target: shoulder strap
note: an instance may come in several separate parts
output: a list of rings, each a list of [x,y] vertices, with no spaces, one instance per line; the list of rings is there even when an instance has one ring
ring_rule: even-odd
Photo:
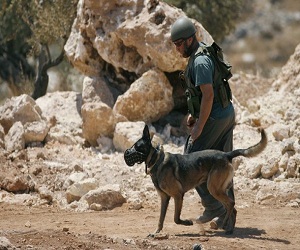
[[[210,55],[207,49],[207,45],[203,43],[198,47],[198,48],[193,57],[194,57],[193,60],[198,56],[201,55],[206,55],[210,56]]]

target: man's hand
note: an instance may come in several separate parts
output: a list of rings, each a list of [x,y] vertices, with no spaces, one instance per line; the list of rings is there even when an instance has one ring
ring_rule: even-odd
[[[196,121],[196,120],[190,113],[187,118],[187,126],[190,130],[192,128]]]
[[[192,141],[193,142],[201,135],[202,131],[202,127],[200,126],[199,125],[199,119],[197,119],[193,126],[193,128],[192,128],[190,133]]]
[[[191,137],[192,141],[195,141],[201,134],[209,116],[211,112],[213,102],[214,94],[212,84],[203,84],[199,86],[202,93],[199,118],[196,121],[191,131]]]
[[[200,129],[198,123],[199,119],[194,118],[193,116],[189,114],[187,118],[187,127],[191,136],[192,141],[195,141],[200,135],[202,131],[202,129]]]

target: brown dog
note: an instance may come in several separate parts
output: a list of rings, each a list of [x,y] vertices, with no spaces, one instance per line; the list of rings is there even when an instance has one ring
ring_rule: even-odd
[[[224,152],[216,150],[205,150],[185,155],[168,153],[163,151],[161,147],[153,147],[151,141],[148,127],[146,124],[143,131],[143,136],[130,148],[125,151],[124,156],[125,161],[128,166],[132,166],[136,163],[140,163],[145,162],[146,168],[146,173],[150,175],[159,195],[161,199],[161,207],[158,227],[155,233],[159,233],[162,229],[170,198],[174,197],[175,206],[174,223],[188,226],[194,223],[190,220],[182,220],[180,216],[182,208],[184,194],[190,190],[207,181],[207,186],[210,193],[226,207],[226,214],[223,223],[227,234],[232,234],[235,222],[232,218],[231,214],[235,212],[234,205],[234,201],[227,196],[226,191],[231,183],[234,175],[234,170],[231,163],[232,159],[238,156],[251,157],[255,156],[261,152],[267,145],[267,139],[265,131],[261,129],[261,141],[255,145],[246,149],[239,149],[229,152]]]

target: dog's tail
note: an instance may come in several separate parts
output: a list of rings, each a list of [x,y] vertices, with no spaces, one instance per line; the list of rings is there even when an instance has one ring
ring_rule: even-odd
[[[255,145],[250,147],[246,149],[240,149],[234,150],[230,152],[226,153],[228,158],[230,161],[234,158],[238,156],[251,157],[253,157],[257,155],[264,150],[267,144],[267,137],[266,133],[264,129],[261,129],[261,138],[260,142]]]

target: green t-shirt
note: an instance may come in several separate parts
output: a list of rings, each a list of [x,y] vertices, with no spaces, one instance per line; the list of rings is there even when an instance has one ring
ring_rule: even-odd
[[[204,84],[211,84],[213,83],[214,71],[215,69],[214,64],[212,60],[209,56],[205,55],[198,55],[194,60],[193,64],[191,66],[191,62],[189,62],[188,67],[188,76],[190,77],[191,81],[196,87],[201,85]],[[220,102],[214,101],[212,108],[212,110],[210,116],[215,119],[220,119],[226,117],[232,113],[234,111],[232,103],[231,103],[225,108],[223,108]],[[214,88],[214,94],[216,100],[217,93],[218,94]]]

